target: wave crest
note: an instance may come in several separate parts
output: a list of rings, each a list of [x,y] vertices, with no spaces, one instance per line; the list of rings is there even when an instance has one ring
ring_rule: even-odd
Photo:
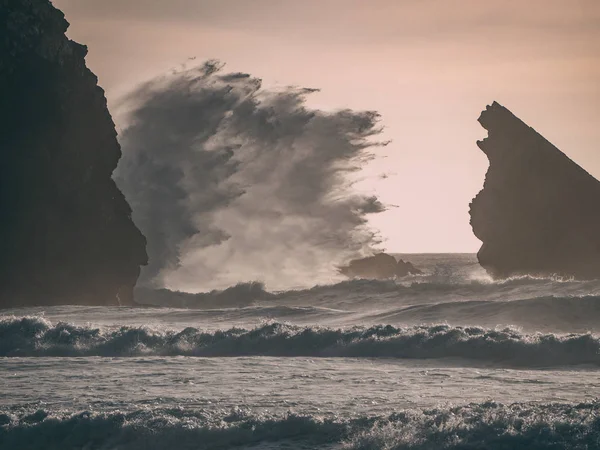
[[[208,332],[191,327],[178,331],[157,329],[149,327],[109,327],[103,328],[83,327],[65,323],[53,324],[41,317],[5,317],[0,320],[0,356],[132,356],[149,355],[172,356],[179,355],[204,357],[253,356],[369,357],[410,358],[461,358],[500,364],[530,367],[582,364],[600,365],[600,339],[592,334],[557,335],[553,334],[524,334],[514,329],[489,329],[478,327],[452,327],[448,325],[397,327],[386,325],[340,329],[317,327],[303,327],[274,322],[249,330],[238,328]]]
[[[491,449],[522,448],[596,448],[600,439],[600,403],[596,401],[578,404],[523,404],[503,405],[492,401],[444,409],[401,411],[386,417],[367,416],[350,419],[291,414],[281,416],[254,413],[239,409],[228,412],[210,411],[178,408],[97,413],[88,411],[76,413],[65,411],[0,411],[0,448],[25,448],[33,450],[51,448],[96,448],[163,449],[171,448],[176,441],[178,450],[242,447],[271,444],[291,448],[311,448],[384,449],[401,448],[417,450],[482,448]]]

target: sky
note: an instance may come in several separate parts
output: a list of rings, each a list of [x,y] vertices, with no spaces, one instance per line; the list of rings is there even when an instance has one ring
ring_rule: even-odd
[[[64,12],[70,24],[69,37],[89,47],[87,62],[105,90],[111,107],[141,82],[187,63],[215,58],[225,62],[228,70],[246,72],[262,79],[266,87],[291,85],[321,89],[308,100],[312,106],[329,110],[344,108],[379,111],[390,145],[376,150],[379,158],[366,167],[356,188],[377,194],[383,203],[397,206],[372,217],[371,222],[385,240],[384,247],[390,252],[476,252],[480,245],[469,225],[468,204],[481,188],[488,163],[475,143],[487,133],[477,122],[480,111],[495,100],[505,106],[596,177],[600,178],[600,2],[596,0],[507,0],[500,2],[473,0],[315,0],[53,0],[53,4]]]

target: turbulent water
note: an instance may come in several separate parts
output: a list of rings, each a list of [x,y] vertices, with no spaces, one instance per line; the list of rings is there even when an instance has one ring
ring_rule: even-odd
[[[13,309],[0,311],[0,449],[272,449],[276,448],[385,449],[504,449],[521,448],[600,449],[600,281],[518,278],[493,283],[477,265],[474,255],[403,255],[426,274],[395,281],[352,280],[300,290],[272,292],[257,282],[202,294],[138,291],[138,299],[153,306],[142,308],[63,307]]]

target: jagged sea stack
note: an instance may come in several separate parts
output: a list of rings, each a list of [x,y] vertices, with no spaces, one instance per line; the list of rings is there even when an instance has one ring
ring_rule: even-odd
[[[495,102],[482,112],[479,121],[488,132],[488,137],[477,143],[490,162],[483,189],[473,200],[470,206],[471,223],[474,233],[483,243],[478,255],[479,262],[493,277],[502,278],[517,275],[551,276],[556,275],[586,279],[600,278],[600,182],[571,160],[547,140],[501,105]]]
[[[113,121],[108,111],[103,90],[97,86],[97,78],[85,65],[86,47],[69,40],[65,35],[68,25],[63,14],[47,0],[0,0],[0,306],[64,304],[133,304],[132,292],[141,266],[146,264],[145,238],[131,221],[131,208],[110,177],[121,155]]]

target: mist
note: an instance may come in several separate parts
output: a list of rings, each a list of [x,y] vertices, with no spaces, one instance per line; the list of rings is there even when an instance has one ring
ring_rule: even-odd
[[[221,62],[209,61],[197,67],[180,69],[140,85],[120,102],[122,157],[114,177],[133,208],[133,219],[148,240],[149,265],[141,272],[140,284],[195,292],[211,289],[220,289],[245,281],[262,281],[272,290],[300,287],[339,280],[338,266],[353,258],[370,254],[381,244],[378,234],[367,225],[367,216],[384,211],[385,207],[376,197],[360,193],[354,187],[357,171],[375,156],[374,150],[386,145],[377,138],[381,131],[379,114],[373,111],[338,110],[329,112],[308,108],[306,98],[316,90],[293,87],[267,90],[261,87],[261,80],[244,73],[226,73]]]

